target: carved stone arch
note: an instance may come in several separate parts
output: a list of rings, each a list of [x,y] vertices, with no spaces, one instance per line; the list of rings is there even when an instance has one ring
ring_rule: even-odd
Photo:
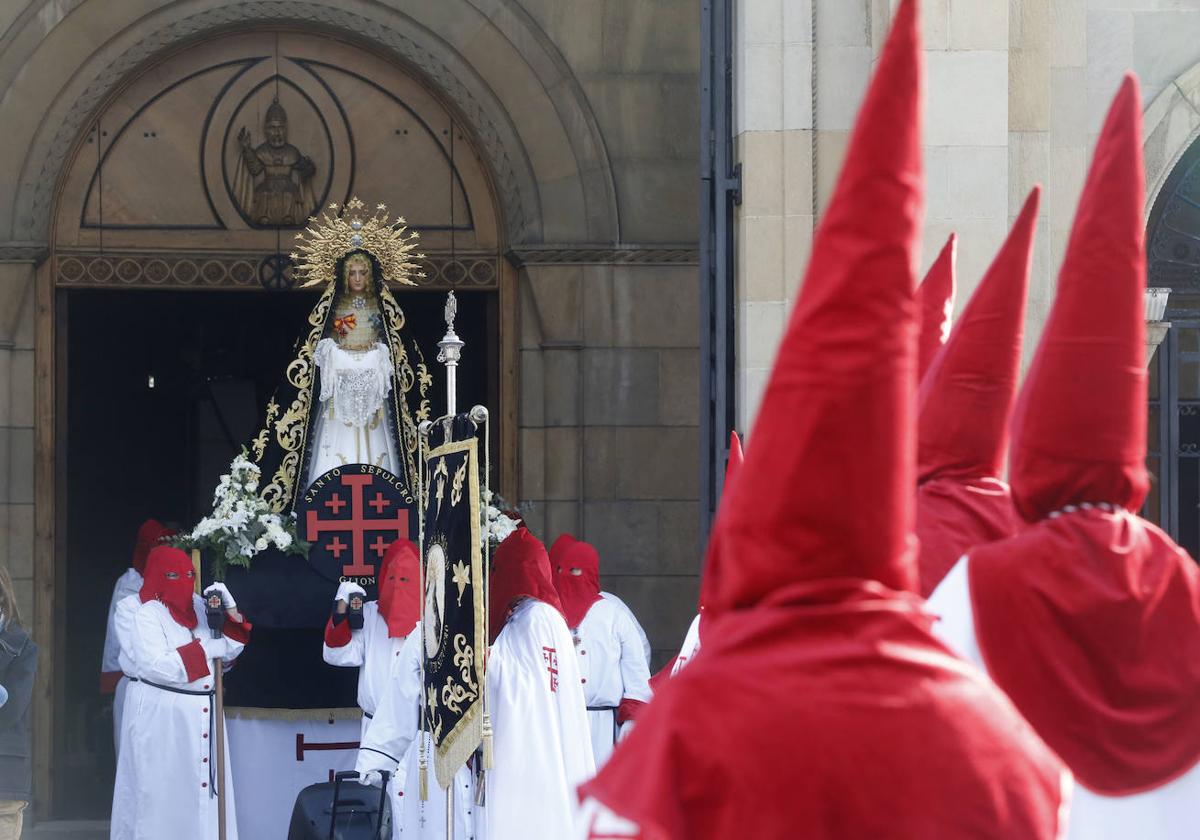
[[[1184,154],[1200,136],[1200,63],[1199,62],[1167,86],[1146,109],[1143,118],[1143,147],[1147,189],[1144,216],[1148,220],[1161,191],[1171,173]]]
[[[445,0],[434,20],[430,5],[414,0],[397,2],[398,10],[367,4],[335,8],[318,0],[252,0],[202,8],[199,0],[167,6],[131,25],[88,58],[53,103],[49,103],[21,169],[9,212],[13,241],[47,242],[55,193],[64,165],[85,135],[89,118],[134,74],[187,45],[225,30],[250,24],[292,26],[323,30],[366,46],[417,71],[459,111],[487,159],[503,208],[504,224],[509,245],[559,241],[615,242],[621,239],[614,183],[605,145],[587,99],[552,42],[513,0]],[[473,41],[442,30],[457,17],[497,29],[513,52],[505,59],[537,78],[537,89],[527,91],[530,100],[541,99],[539,115],[553,114],[559,126],[547,133],[545,125],[521,125],[511,116],[514,106],[527,115],[532,107],[500,98],[477,65],[484,59],[471,53]],[[539,150],[530,140],[545,135],[565,137],[568,153]],[[460,6],[461,15],[448,14],[445,6]],[[495,66],[495,55],[485,62]]]

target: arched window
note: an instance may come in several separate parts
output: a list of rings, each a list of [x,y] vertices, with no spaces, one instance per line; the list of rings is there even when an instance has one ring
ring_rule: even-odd
[[[1149,368],[1147,464],[1154,482],[1142,513],[1167,531],[1194,557],[1200,556],[1200,139],[1189,147],[1165,181],[1152,209],[1147,235],[1149,286],[1172,288],[1166,318],[1172,325]]]

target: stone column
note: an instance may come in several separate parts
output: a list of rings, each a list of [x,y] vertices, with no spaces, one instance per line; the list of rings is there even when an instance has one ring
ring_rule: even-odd
[[[865,8],[862,3],[826,2],[832,11],[828,80],[821,83],[830,104],[821,131],[814,138],[812,112],[812,0],[742,0],[738,3],[734,48],[735,147],[743,171],[743,200],[735,221],[736,253],[737,413],[739,429],[750,429],[789,310],[809,255],[814,214],[813,153],[814,139],[820,154],[839,155],[855,104],[845,102],[836,85],[848,66],[860,68],[863,80],[870,61],[864,14],[859,15],[862,26],[839,20]]]
[[[27,625],[33,616],[34,481],[34,264],[30,262],[0,262],[0,560],[8,569],[13,579],[19,607]]]

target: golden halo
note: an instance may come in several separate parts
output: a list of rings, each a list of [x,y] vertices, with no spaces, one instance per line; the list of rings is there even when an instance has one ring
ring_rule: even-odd
[[[298,242],[297,251],[289,255],[296,265],[295,274],[301,285],[305,287],[333,281],[337,261],[350,251],[361,250],[372,254],[380,266],[384,280],[407,285],[415,285],[410,277],[424,277],[416,260],[424,259],[424,255],[417,252],[418,234],[408,229],[403,218],[389,219],[386,204],[377,204],[374,214],[366,215],[362,212],[365,205],[355,196],[339,212],[338,204],[330,204],[320,218],[310,216],[308,229],[295,235]]]

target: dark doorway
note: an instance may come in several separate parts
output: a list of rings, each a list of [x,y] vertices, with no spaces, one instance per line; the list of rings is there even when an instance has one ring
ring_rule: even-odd
[[[65,559],[65,587],[58,592],[60,648],[54,766],[56,819],[98,819],[109,814],[114,773],[111,698],[99,695],[98,684],[105,623],[113,582],[129,565],[134,535],[140,523],[150,515],[188,528],[207,512],[216,481],[240,446],[249,442],[262,422],[263,408],[290,359],[317,293],[284,292],[74,290],[60,292],[57,304],[65,337],[59,369],[60,394],[65,397],[66,439],[59,441],[60,477],[58,505],[66,505],[65,529],[58,534],[59,556]],[[467,343],[459,373],[459,406],[498,405],[497,294],[480,292],[461,296],[456,330]],[[431,397],[435,416],[445,409],[444,370],[436,363],[437,341],[445,331],[443,292],[415,291],[397,294],[411,334],[420,343],[435,382]]]

